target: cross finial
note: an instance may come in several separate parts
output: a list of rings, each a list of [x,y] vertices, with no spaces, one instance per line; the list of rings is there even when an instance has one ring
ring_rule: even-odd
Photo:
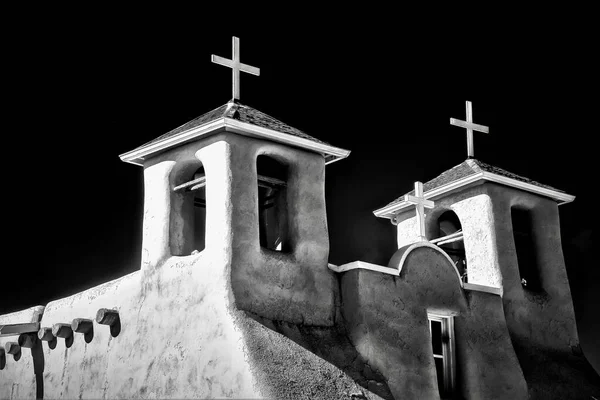
[[[244,64],[240,62],[240,49],[239,38],[235,37],[232,37],[232,60],[226,59],[222,57],[214,55],[211,55],[211,62],[231,68],[232,68],[232,79],[233,81],[232,85],[233,99],[240,100],[240,71],[252,74],[258,76],[260,75],[260,69],[255,67]]]
[[[470,101],[466,101],[466,121],[458,120],[450,117],[450,124],[455,126],[462,127],[467,129],[467,136],[468,158],[474,158],[474,150],[473,135],[473,131],[476,131],[484,133],[489,133],[489,127],[473,123],[472,108],[472,104]]]
[[[415,191],[415,195],[405,195],[405,201],[416,205],[416,210],[417,222],[419,226],[419,235],[422,241],[426,241],[425,228],[425,208],[433,208],[435,203],[432,201],[428,200],[427,201],[423,195],[423,184],[417,180],[414,185]]]

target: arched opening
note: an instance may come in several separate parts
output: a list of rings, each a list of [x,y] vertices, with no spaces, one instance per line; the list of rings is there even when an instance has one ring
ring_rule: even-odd
[[[271,157],[264,155],[257,156],[258,194],[259,238],[261,247],[277,251],[282,251],[286,252],[290,250],[287,241],[287,232],[288,228],[287,213],[287,191],[288,167]]]
[[[183,230],[183,240],[186,245],[181,247],[185,250],[183,255],[190,254],[194,254],[205,249],[206,229],[206,175],[202,165],[190,176],[191,180],[174,187],[174,191],[183,194],[183,222],[185,226]]]
[[[431,243],[434,243],[440,247],[443,251],[447,253],[454,263],[461,276],[462,281],[467,283],[467,265],[462,228],[459,218],[453,211],[449,210],[440,215],[437,221],[437,230],[438,232],[435,239],[431,240]]]
[[[511,217],[514,241],[516,250],[517,260],[522,286],[530,290],[536,291],[541,289],[541,285],[534,237],[533,223],[531,211],[527,209],[519,207],[511,207]]]

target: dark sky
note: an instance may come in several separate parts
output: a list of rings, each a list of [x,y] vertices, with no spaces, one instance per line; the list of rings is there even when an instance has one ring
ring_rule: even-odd
[[[231,36],[240,36],[242,62],[261,68],[261,77],[242,75],[241,101],[335,146],[352,150],[350,157],[327,167],[326,194],[331,248],[330,261],[337,264],[358,260],[385,264],[395,250],[395,229],[388,221],[375,218],[371,212],[411,189],[415,180],[426,181],[466,159],[465,131],[449,125],[449,117],[464,119],[464,100],[473,101],[474,122],[490,126],[490,135],[475,133],[476,158],[576,195],[575,202],[560,207],[562,241],[584,349],[599,348],[600,330],[596,310],[600,273],[591,259],[592,212],[597,126],[589,122],[596,111],[587,98],[597,93],[590,84],[597,73],[592,64],[591,40],[583,25],[577,27],[507,21],[500,25],[454,23],[441,26],[425,20],[409,27],[411,17],[357,12],[325,23],[317,18],[294,23],[287,19],[257,23],[246,29],[226,19],[209,25],[210,15],[192,14],[173,18],[116,12],[87,12],[76,19],[54,13],[28,16],[27,24],[12,32],[3,49],[4,145],[4,280],[0,294],[0,313],[43,304],[139,269],[143,199],[142,168],[121,162],[117,156],[227,102],[231,96],[231,71],[210,62],[210,54],[231,58]]]

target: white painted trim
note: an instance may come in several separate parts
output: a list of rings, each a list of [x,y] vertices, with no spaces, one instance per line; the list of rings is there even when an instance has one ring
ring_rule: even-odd
[[[228,128],[232,128],[234,132],[242,134],[253,133],[260,137],[266,138],[275,141],[331,155],[337,157],[346,158],[350,153],[350,151],[299,137],[283,133],[270,129],[261,127],[229,118],[224,118],[226,127]]]
[[[136,161],[148,155],[176,145],[193,138],[207,135],[211,133],[216,133],[220,128],[224,128],[225,124],[224,118],[219,119],[202,125],[149,145],[120,155],[122,161],[138,165],[142,165],[143,164]]]
[[[489,181],[495,182],[525,190],[561,201],[564,203],[568,203],[574,201],[575,196],[553,190],[547,188],[541,187],[517,180],[487,172],[483,172],[483,178]]]
[[[402,270],[405,261],[409,253],[415,249],[421,247],[428,247],[433,249],[437,251],[443,255],[448,261],[454,270],[456,274],[460,284],[461,288],[463,287],[463,282],[461,278],[460,274],[453,261],[446,252],[445,252],[438,246],[434,245],[427,241],[417,242],[412,244],[403,254],[399,264],[398,276]]]
[[[493,294],[501,296],[502,294],[502,290],[501,288],[483,285],[475,284],[467,282],[465,282],[464,285],[464,289],[466,290],[484,292]]]
[[[426,199],[432,198],[474,182],[482,178],[482,174],[474,174],[461,179],[425,192],[423,195]],[[394,216],[394,213],[411,205],[405,201],[398,202],[399,203],[384,207],[373,212],[375,216],[390,219]]]
[[[442,333],[441,331],[442,336],[447,336],[448,338],[447,342],[442,341],[442,356],[444,367],[444,375],[443,380],[449,392],[454,394],[456,385],[456,367],[455,344],[454,322],[453,315],[450,314],[446,315],[429,311],[427,312],[428,320],[428,325],[431,333],[431,325],[430,321],[437,321],[441,323]]]
[[[142,165],[143,157],[177,145],[194,138],[213,134],[222,129],[244,135],[263,138],[329,155],[334,156],[335,160],[330,160],[327,164],[349,156],[351,151],[286,134],[270,129],[261,127],[224,117],[177,134],[173,136],[141,148],[119,155],[122,161],[138,165]]]
[[[502,184],[508,186],[518,188],[524,190],[560,201],[559,205],[574,201],[575,196],[553,190],[499,175],[483,171],[431,190],[422,195],[426,198],[434,198],[441,195],[479,180],[483,180]],[[373,214],[377,217],[390,219],[394,217],[394,214],[401,210],[410,206],[411,204],[405,201],[404,201],[373,211]]]
[[[353,262],[344,264],[340,266],[336,266],[332,264],[328,264],[328,267],[335,272],[339,273],[348,271],[356,269],[363,269],[370,270],[387,274],[397,276],[399,275],[399,271],[394,268],[390,268],[366,262],[360,261],[355,261]]]

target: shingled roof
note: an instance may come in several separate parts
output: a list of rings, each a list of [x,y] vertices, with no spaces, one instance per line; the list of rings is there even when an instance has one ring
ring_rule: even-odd
[[[138,165],[142,165],[147,157],[192,140],[224,130],[250,136],[273,141],[317,152],[323,154],[327,164],[349,156],[350,151],[332,146],[328,143],[315,138],[272,117],[251,107],[242,104],[236,100],[232,100],[227,103],[188,122],[120,156],[121,160]]]
[[[260,127],[274,130],[283,133],[309,140],[322,144],[328,144],[328,143],[315,138],[274,118],[251,107],[241,104],[237,100],[225,104],[213,110],[201,115],[178,127],[140,146],[135,150],[140,149],[187,131],[222,118],[229,118],[254,125]]]
[[[444,172],[423,184],[423,191],[425,194],[435,189],[444,187],[467,177],[479,174],[483,172],[506,178],[546,190],[549,190],[558,194],[563,194],[567,197],[573,197],[568,195],[563,191],[516,174],[510,172],[498,167],[488,164],[476,159],[471,159],[466,160],[460,164]],[[380,211],[388,209],[396,205],[403,203],[406,195],[414,195],[414,190],[406,193],[375,212],[376,216]]]

